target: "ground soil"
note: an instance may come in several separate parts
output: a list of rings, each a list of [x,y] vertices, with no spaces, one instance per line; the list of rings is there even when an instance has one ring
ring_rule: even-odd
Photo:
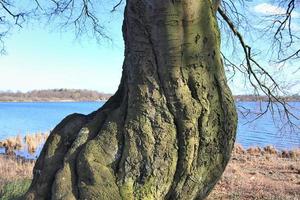
[[[265,150],[257,148],[252,148],[245,151],[239,146],[235,148],[230,161],[221,179],[207,199],[207,200],[228,199],[250,200],[255,199],[284,200],[300,200],[300,151],[296,150],[288,152],[278,152],[272,148],[265,148]]]

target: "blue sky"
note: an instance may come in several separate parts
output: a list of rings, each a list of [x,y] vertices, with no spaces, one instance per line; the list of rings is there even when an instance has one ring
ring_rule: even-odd
[[[123,58],[123,45],[122,41],[112,43],[107,41],[100,45],[93,40],[82,39],[81,41],[75,40],[73,33],[56,33],[37,28],[29,30],[22,29],[15,33],[6,41],[7,51],[7,55],[0,57],[0,90],[17,90],[26,91],[36,89],[65,88],[70,88],[91,89],[106,92],[113,92],[116,90],[121,74]]]
[[[123,58],[124,58],[124,48],[121,31],[122,17],[122,12],[117,12],[113,14],[107,13],[104,19],[107,32],[113,40],[113,42],[104,40],[99,44],[94,39],[83,37],[80,39],[75,39],[74,33],[70,30],[55,31],[54,25],[43,24],[39,25],[35,24],[28,25],[21,29],[15,29],[5,41],[7,53],[8,54],[0,57],[0,90],[26,91],[36,89],[69,88],[90,89],[110,93],[115,92],[118,86],[121,75]],[[291,73],[291,69],[297,69],[298,66],[292,63],[287,63],[292,68],[285,68],[288,70],[277,69],[273,67],[269,69],[278,79],[280,83],[289,80],[292,82],[297,82],[300,76],[299,71],[295,73]],[[263,1],[256,1],[251,3],[250,10],[258,15],[273,14],[280,11],[280,8],[273,7]],[[242,84],[244,78],[237,76],[234,81],[229,83],[234,94],[240,94],[249,92],[249,86]],[[291,93],[299,93],[300,89],[299,84],[291,89]],[[294,24],[296,30],[300,25]],[[265,64],[268,63],[261,61]],[[299,16],[294,17],[299,18]]]

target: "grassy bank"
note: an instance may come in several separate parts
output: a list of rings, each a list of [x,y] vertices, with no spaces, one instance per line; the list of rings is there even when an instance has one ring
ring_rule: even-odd
[[[34,165],[34,161],[26,160],[24,159],[6,155],[0,155],[0,199],[3,200],[14,200],[19,198],[28,188],[31,182],[32,176],[32,170]]]
[[[245,150],[240,146],[238,144],[235,148],[230,161],[221,179],[218,183],[215,188],[207,199],[210,200],[226,199],[247,200],[262,199],[275,200],[296,200],[300,199],[300,149],[287,152],[279,152],[269,146],[263,149],[257,148],[252,148]],[[30,184],[32,176],[32,170],[34,165],[34,161],[29,161],[11,156],[0,155],[0,200],[6,200],[15,199],[26,191]]]
[[[5,185],[1,188],[0,189],[0,199],[3,200],[22,200],[22,196],[28,189],[30,185],[31,181],[31,179],[23,179],[25,180],[20,180],[12,182],[9,183]]]
[[[7,183],[27,179],[31,179],[32,177],[32,171],[35,161],[33,160],[27,160],[13,156],[3,155],[0,154],[0,187],[7,184]]]

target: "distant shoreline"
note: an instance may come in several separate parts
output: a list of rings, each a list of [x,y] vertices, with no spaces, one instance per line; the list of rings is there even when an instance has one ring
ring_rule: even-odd
[[[42,100],[34,101],[36,100],[20,101],[15,101],[17,100],[9,101],[1,101],[0,99],[0,103],[87,103],[92,102],[90,103],[99,102],[105,102],[109,100],[107,99],[103,99],[99,100]],[[266,102],[268,101],[254,100],[234,100],[237,102],[257,102],[255,103],[262,102]],[[300,98],[299,100],[288,100],[284,101],[288,103],[295,102],[300,102]]]
[[[234,99],[238,102],[268,102],[270,100],[267,96],[263,96],[247,95],[234,95]],[[300,102],[300,95],[296,94],[298,95],[286,96],[282,96],[277,98],[281,101],[290,102]],[[271,99],[275,102],[277,101],[275,99]]]
[[[84,103],[87,102],[85,103],[92,102],[103,102],[108,100],[109,99],[105,99],[101,100],[49,100],[33,101],[28,100],[30,101],[1,101],[0,99],[0,103],[76,103],[76,102],[80,103],[80,102]]]
[[[46,90],[35,90],[27,92],[22,92],[0,91],[0,103],[9,102],[92,102],[107,101],[113,94],[104,93],[96,91],[91,90],[77,89],[50,89]],[[264,96],[246,95],[234,95],[235,102],[267,102],[269,101],[268,97]],[[300,95],[296,95],[279,97],[280,100],[288,102],[300,102]]]
[[[0,103],[65,103],[86,102],[101,102],[106,101],[110,98],[105,99],[101,99],[97,100],[91,99],[80,100],[72,99],[50,99],[32,100],[8,100],[10,101],[5,100],[1,100],[1,93],[0,95]],[[257,99],[240,99],[234,96],[236,102],[267,102],[267,100]],[[298,98],[296,99],[288,99],[284,101],[286,102],[300,102],[300,97],[298,100]]]
[[[112,95],[113,94],[104,93],[96,91],[91,90],[73,89],[50,89],[48,90],[35,90],[27,92],[9,92],[11,91],[4,92],[0,92],[0,102],[92,102],[105,101],[109,99]]]

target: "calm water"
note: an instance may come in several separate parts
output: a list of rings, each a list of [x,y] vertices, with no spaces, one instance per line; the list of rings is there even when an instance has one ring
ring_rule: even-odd
[[[0,103],[0,140],[1,140],[10,136],[23,135],[27,133],[47,132],[54,128],[60,121],[68,115],[74,113],[78,113],[87,114],[101,107],[105,102],[48,102],[34,103],[30,102],[20,103],[16,103]]]
[[[237,107],[239,116],[239,120],[237,138],[237,142],[243,145],[244,147],[257,146],[263,147],[267,145],[272,145],[281,150],[286,149],[300,148],[300,119],[300,102],[289,102],[290,110],[298,119],[291,117],[290,121],[295,125],[291,126],[285,122],[288,122],[281,117],[280,118],[280,114],[277,110],[272,113],[270,111],[265,114],[261,117],[253,121],[257,117],[257,113],[258,113],[265,108],[267,104],[265,103],[260,104],[256,102],[238,102]],[[250,108],[251,112],[249,114],[248,112]]]
[[[13,136],[19,135],[24,135],[28,133],[45,132],[50,130],[66,116],[72,113],[80,113],[87,114],[97,109],[102,106],[104,102],[66,102],[52,103],[47,102],[45,103],[0,103],[0,140]],[[245,118],[241,112],[239,113],[239,122],[237,138],[237,142],[241,144],[245,147],[254,146],[260,146],[273,145],[279,149],[288,149],[300,147],[300,135],[295,133],[291,134],[289,130],[285,131],[279,130],[280,124],[276,118],[276,113],[275,116],[275,125],[272,116],[270,112],[255,121],[251,123],[246,123],[250,120],[255,118],[255,113],[249,113]],[[237,108],[245,114],[248,108],[254,112],[258,112],[259,108],[259,104],[255,102],[237,102]],[[300,101],[291,103],[295,115],[300,118]],[[296,125],[300,126],[300,121],[294,120]]]

